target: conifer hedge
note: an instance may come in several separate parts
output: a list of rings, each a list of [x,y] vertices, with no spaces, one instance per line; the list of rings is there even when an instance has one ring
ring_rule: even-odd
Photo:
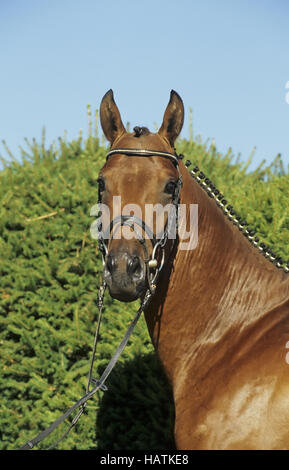
[[[102,266],[96,243],[90,236],[90,209],[97,201],[97,175],[104,162],[106,150],[104,142],[98,139],[97,126],[93,132],[90,118],[88,139],[79,138],[68,143],[65,138],[47,148],[44,133],[40,143],[26,141],[27,149],[21,148],[22,161],[18,163],[10,154],[9,163],[2,158],[3,168],[0,172],[0,328],[1,366],[0,389],[0,449],[15,449],[47,427],[84,394],[85,390],[97,317],[97,292],[101,278]],[[131,339],[116,367],[107,381],[108,392],[101,392],[88,402],[87,414],[82,417],[76,427],[60,445],[59,449],[174,449],[173,431],[174,411],[171,391],[151,344],[144,320],[142,317]],[[248,170],[249,161],[244,163],[229,150],[226,155],[221,155],[212,144],[193,137],[178,141],[177,150],[203,170],[250,225],[256,227],[260,237],[285,259],[289,259],[289,200],[288,196],[289,176],[279,154],[270,166],[263,164],[253,172]],[[99,377],[120,341],[139,303],[126,304],[111,300],[106,294],[104,314],[93,377]],[[65,424],[39,445],[40,449],[49,447],[66,428]]]

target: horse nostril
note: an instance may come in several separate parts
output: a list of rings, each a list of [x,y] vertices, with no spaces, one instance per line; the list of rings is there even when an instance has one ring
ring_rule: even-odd
[[[107,258],[106,267],[108,271],[109,271],[111,275],[115,269],[116,264],[115,261],[114,257],[109,254]]]
[[[127,273],[131,276],[140,276],[142,272],[142,268],[140,260],[138,256],[134,256],[130,258],[129,259],[127,265]]]

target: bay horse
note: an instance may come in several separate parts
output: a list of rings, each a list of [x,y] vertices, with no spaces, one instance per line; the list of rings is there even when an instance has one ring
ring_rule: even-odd
[[[204,174],[194,179],[180,158],[176,164],[173,158],[175,141],[182,129],[184,118],[184,107],[180,96],[172,90],[159,132],[151,133],[147,128],[135,127],[133,134],[126,131],[112,93],[110,89],[101,100],[100,118],[103,131],[111,146],[109,156],[99,175],[99,193],[101,202],[111,207],[113,195],[121,196],[121,206],[136,203],[143,209],[146,204],[166,204],[173,200],[177,185],[181,180],[181,187],[178,194],[180,204],[198,204],[198,246],[191,250],[179,250],[179,241],[169,239],[165,246],[164,266],[154,287],[154,295],[144,313],[150,336],[172,386],[175,409],[175,441],[178,449],[289,449],[289,366],[286,361],[286,345],[289,338],[289,268],[279,270],[271,260],[277,258],[264,246],[257,245],[257,239],[248,229],[247,238],[242,234],[242,224],[232,210],[226,218],[218,206],[215,188],[205,191],[201,184]],[[142,298],[147,287],[146,267],[154,249],[153,244],[146,238],[145,249],[136,237],[128,240],[124,233],[119,238],[109,237],[104,262],[104,274],[111,296],[124,302]],[[142,233],[148,230],[145,224],[138,224]],[[154,231],[155,219],[150,229]],[[132,227],[121,227],[129,231]]]

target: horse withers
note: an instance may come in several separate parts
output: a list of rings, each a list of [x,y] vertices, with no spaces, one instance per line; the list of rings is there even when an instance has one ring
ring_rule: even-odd
[[[191,175],[183,163],[175,154],[174,143],[181,131],[184,119],[184,106],[178,94],[172,90],[159,132],[153,134],[145,127],[135,127],[133,133],[126,132],[111,90],[103,97],[100,108],[100,115],[103,131],[111,146],[107,160],[99,175],[99,194],[101,203],[107,206],[112,215],[116,199],[120,213],[115,219],[119,223],[113,224],[113,216],[108,217],[109,228],[104,251],[104,277],[112,297],[124,301],[131,301],[143,297],[149,287],[153,292],[152,300],[145,311],[145,317],[152,340],[172,386],[175,406],[175,441],[178,449],[289,449],[289,366],[286,361],[286,345],[289,340],[289,275],[270,262],[242,234],[239,227],[224,215],[214,200]],[[193,245],[193,249],[182,249],[178,229],[175,237],[168,236],[169,212],[152,217],[149,224],[144,218],[147,208],[168,206],[189,208],[192,204],[198,207],[197,228],[198,243]],[[150,286],[154,270],[161,266],[157,280]],[[157,238],[161,219],[163,227],[162,235]],[[183,224],[187,224],[189,216],[185,215]],[[140,213],[135,215],[136,205]]]

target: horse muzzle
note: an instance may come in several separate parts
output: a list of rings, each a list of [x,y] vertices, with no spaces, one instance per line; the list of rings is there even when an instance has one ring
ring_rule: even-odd
[[[138,299],[145,291],[147,287],[146,284],[146,268],[143,259],[137,254],[131,254],[126,251],[113,253],[112,252],[108,253],[104,267],[104,279],[108,287],[111,296],[116,299],[121,301],[128,302]]]

